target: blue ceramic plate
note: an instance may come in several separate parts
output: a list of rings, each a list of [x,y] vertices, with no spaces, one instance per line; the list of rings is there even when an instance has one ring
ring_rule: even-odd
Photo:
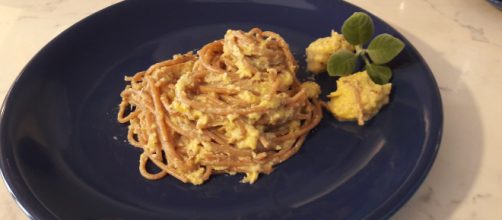
[[[174,54],[196,49],[206,43],[222,37],[227,28],[247,30],[254,26],[274,31],[285,37],[298,61],[304,66],[304,48],[316,38],[329,35],[331,29],[341,27],[343,21],[353,13],[362,9],[337,1],[212,1],[202,0],[198,1],[126,1],[107,8],[81,21],[54,39],[31,60],[14,84],[3,106],[0,136],[1,170],[8,187],[27,214],[35,219],[340,219],[376,219],[389,217],[413,194],[428,172],[438,150],[442,126],[442,110],[439,91],[431,72],[419,54],[403,36],[375,16],[376,33],[387,32],[404,40],[407,46],[391,65],[394,71],[393,90],[390,102],[377,116],[362,128],[353,123],[340,123],[328,114],[310,135],[298,154],[277,167],[271,175],[261,177],[254,185],[239,183],[241,176],[217,176],[201,186],[186,185],[170,177],[157,181],[149,181],[140,176],[137,168],[140,151],[125,142],[127,127],[116,122],[120,91],[125,87],[123,77],[145,69],[151,64],[169,58]],[[335,89],[335,79],[324,75],[316,76],[325,94]],[[305,75],[303,67],[298,75]]]

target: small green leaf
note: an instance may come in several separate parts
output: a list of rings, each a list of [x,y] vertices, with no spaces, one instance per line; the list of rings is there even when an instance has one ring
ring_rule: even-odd
[[[353,45],[361,45],[367,43],[371,38],[374,32],[374,25],[372,19],[366,14],[362,12],[356,12],[348,18],[344,23],[341,30],[346,40]]]
[[[376,83],[381,85],[385,84],[389,81],[392,76],[392,72],[390,68],[388,66],[372,64],[367,64],[365,67],[366,70],[371,79]]]
[[[370,43],[367,49],[367,52],[373,63],[378,64],[384,64],[389,62],[393,59],[402,51],[404,47],[404,43],[400,40],[388,34],[380,34],[373,39]]]
[[[328,61],[327,66],[327,70],[329,75],[332,76],[345,76],[350,74],[353,73],[355,68],[357,56],[355,54],[348,50],[344,49],[338,51],[331,55]]]

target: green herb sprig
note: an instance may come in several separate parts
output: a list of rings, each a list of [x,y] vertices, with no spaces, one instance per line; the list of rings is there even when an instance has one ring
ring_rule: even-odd
[[[362,12],[356,12],[345,21],[342,27],[341,31],[347,41],[355,47],[355,53],[349,50],[343,49],[339,50],[330,56],[327,66],[327,71],[330,76],[346,76],[354,73],[358,57],[362,58],[365,64],[365,69],[373,81],[378,84],[385,84],[392,78],[392,71],[386,64],[396,57],[403,49],[405,45],[402,41],[386,33],[378,35],[371,41],[366,49],[362,47],[370,40],[374,33],[374,25],[370,16]]]

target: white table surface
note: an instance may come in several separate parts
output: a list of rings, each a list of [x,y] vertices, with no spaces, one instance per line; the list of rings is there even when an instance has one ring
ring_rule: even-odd
[[[497,10],[484,0],[349,0],[353,3],[373,13],[389,23],[406,36],[424,57],[432,70],[441,90],[445,117],[443,139],[437,159],[424,183],[406,205],[394,215],[393,219],[415,219],[419,220],[450,219],[502,219],[502,136],[501,132],[502,84],[502,11]],[[59,33],[90,14],[118,1],[111,0],[0,0],[0,100],[3,100],[15,77],[34,54]],[[0,186],[0,219],[27,219],[1,181]]]

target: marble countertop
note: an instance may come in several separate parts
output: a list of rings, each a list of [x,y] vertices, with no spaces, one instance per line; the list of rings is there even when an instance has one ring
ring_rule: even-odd
[[[389,23],[400,31],[417,48],[430,66],[438,82],[442,96],[445,115],[443,141],[436,161],[424,183],[406,205],[394,215],[392,219],[502,219],[502,137],[499,126],[502,122],[500,111],[502,104],[496,97],[502,95],[502,12],[483,0],[382,0],[378,1],[350,0],[350,2],[371,12]],[[90,14],[118,1],[119,0],[36,0],[0,0],[0,65],[2,69],[0,76],[0,100],[3,100],[11,84],[25,64],[47,43],[62,31]],[[1,181],[0,186],[0,219],[27,219]]]

